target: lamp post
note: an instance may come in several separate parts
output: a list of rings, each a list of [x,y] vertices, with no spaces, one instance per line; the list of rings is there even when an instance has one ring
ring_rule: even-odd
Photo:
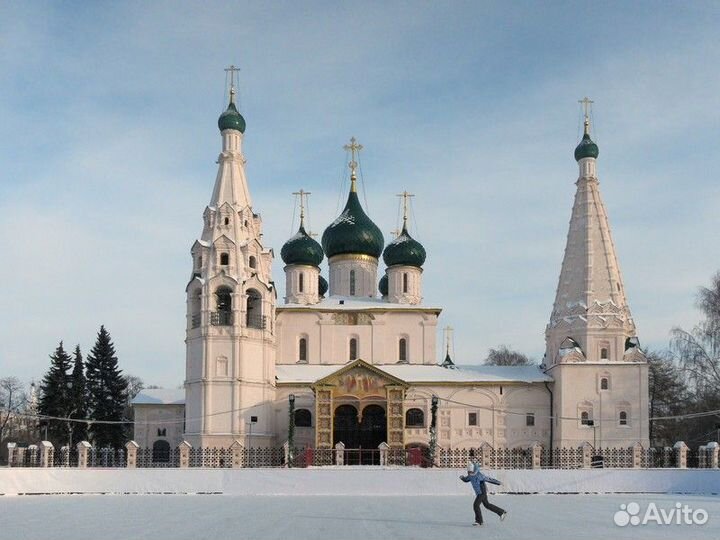
[[[437,413],[439,398],[435,395],[433,395],[431,401],[431,415],[430,434],[429,453],[429,457],[431,462],[431,466],[434,466],[435,462],[435,458],[437,443],[436,425],[437,417]]]
[[[288,467],[291,467],[293,458],[294,450],[294,442],[295,420],[294,411],[295,413],[295,395],[290,393],[288,397],[289,403],[289,415],[288,438],[288,453],[289,457],[288,462]]]

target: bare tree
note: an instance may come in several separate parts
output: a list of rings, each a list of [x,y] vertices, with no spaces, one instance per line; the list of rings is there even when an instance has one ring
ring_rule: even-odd
[[[720,271],[712,277],[711,288],[701,287],[699,292],[698,305],[705,317],[690,332],[678,327],[672,330],[671,350],[675,353],[679,362],[687,372],[693,384],[696,393],[717,396],[720,392]]]
[[[15,377],[0,378],[0,443],[3,441],[12,427],[12,423],[17,421],[17,415],[20,411],[27,401],[23,386],[19,379]]]
[[[485,363],[487,365],[517,366],[526,365],[533,365],[534,363],[529,357],[519,352],[512,350],[507,345],[501,345],[496,348],[490,348]]]

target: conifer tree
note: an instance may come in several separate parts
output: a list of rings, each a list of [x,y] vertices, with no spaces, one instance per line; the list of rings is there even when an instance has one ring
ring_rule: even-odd
[[[119,368],[115,350],[110,335],[102,325],[95,344],[87,357],[86,366],[86,377],[88,412],[91,419],[97,421],[123,421],[123,413],[127,396],[127,383]],[[93,443],[98,447],[108,447],[119,448],[124,445],[123,424],[92,423],[89,427],[90,437]]]
[[[85,372],[85,366],[79,345],[77,344],[74,355],[74,366],[71,377],[71,393],[72,411],[70,417],[76,419],[83,419],[87,418],[87,398]],[[79,442],[87,439],[88,435],[87,424],[80,422],[72,422],[70,426],[72,438],[71,446]]]
[[[69,372],[72,364],[70,357],[66,352],[61,341],[55,351],[50,357],[51,365],[41,384],[41,394],[39,402],[39,413],[44,416],[55,417],[55,420],[49,419],[41,421],[41,433],[58,448],[68,443],[68,435],[66,423],[58,418],[67,418],[71,410],[71,399],[70,395],[71,385],[71,380]]]

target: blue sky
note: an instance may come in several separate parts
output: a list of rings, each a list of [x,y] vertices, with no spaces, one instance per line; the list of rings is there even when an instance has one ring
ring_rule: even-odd
[[[594,137],[600,147],[599,174],[628,295],[643,345],[665,347],[671,327],[696,324],[695,292],[720,266],[717,259],[720,192],[715,171],[719,145],[720,4],[669,2],[434,3],[430,2],[356,3],[7,2],[0,5],[0,279],[0,374],[39,379],[58,340],[90,350],[100,324],[106,324],[115,341],[123,369],[153,385],[176,386],[184,380],[184,289],[191,267],[189,248],[202,229],[201,216],[211,194],[220,142],[215,120],[226,104],[223,67],[240,65],[240,104],[248,125],[244,147],[255,210],[263,214],[266,245],[278,250],[293,231],[293,190],[311,190],[311,225],[317,234],[337,216],[345,159],[342,147],[353,134],[363,144],[362,167],[370,214],[389,240],[397,222],[397,193],[405,189],[415,193],[413,233],[429,251],[424,276],[426,302],[444,307],[440,325],[453,325],[458,362],[481,363],[489,347],[506,344],[539,359],[557,284],[577,174],[572,153],[582,129],[578,100],[588,94],[594,101]],[[277,259],[273,275],[282,288],[282,263]]]

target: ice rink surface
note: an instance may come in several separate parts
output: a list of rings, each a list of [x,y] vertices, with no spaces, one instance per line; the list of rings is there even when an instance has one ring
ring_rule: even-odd
[[[489,500],[509,511],[507,519],[502,523],[496,515],[484,510],[485,524],[481,527],[473,527],[472,497],[470,493],[466,496],[337,496],[127,495],[61,495],[0,497],[0,540],[19,540],[44,538],[82,540],[142,540],[279,539],[319,540],[466,539],[470,538],[501,539],[570,538],[574,540],[606,538],[643,540],[720,538],[720,497],[688,495],[493,495]],[[659,508],[671,511],[677,502],[707,511],[710,520],[704,525],[637,525],[617,526],[612,519],[620,504],[639,503],[643,513],[651,501]]]

